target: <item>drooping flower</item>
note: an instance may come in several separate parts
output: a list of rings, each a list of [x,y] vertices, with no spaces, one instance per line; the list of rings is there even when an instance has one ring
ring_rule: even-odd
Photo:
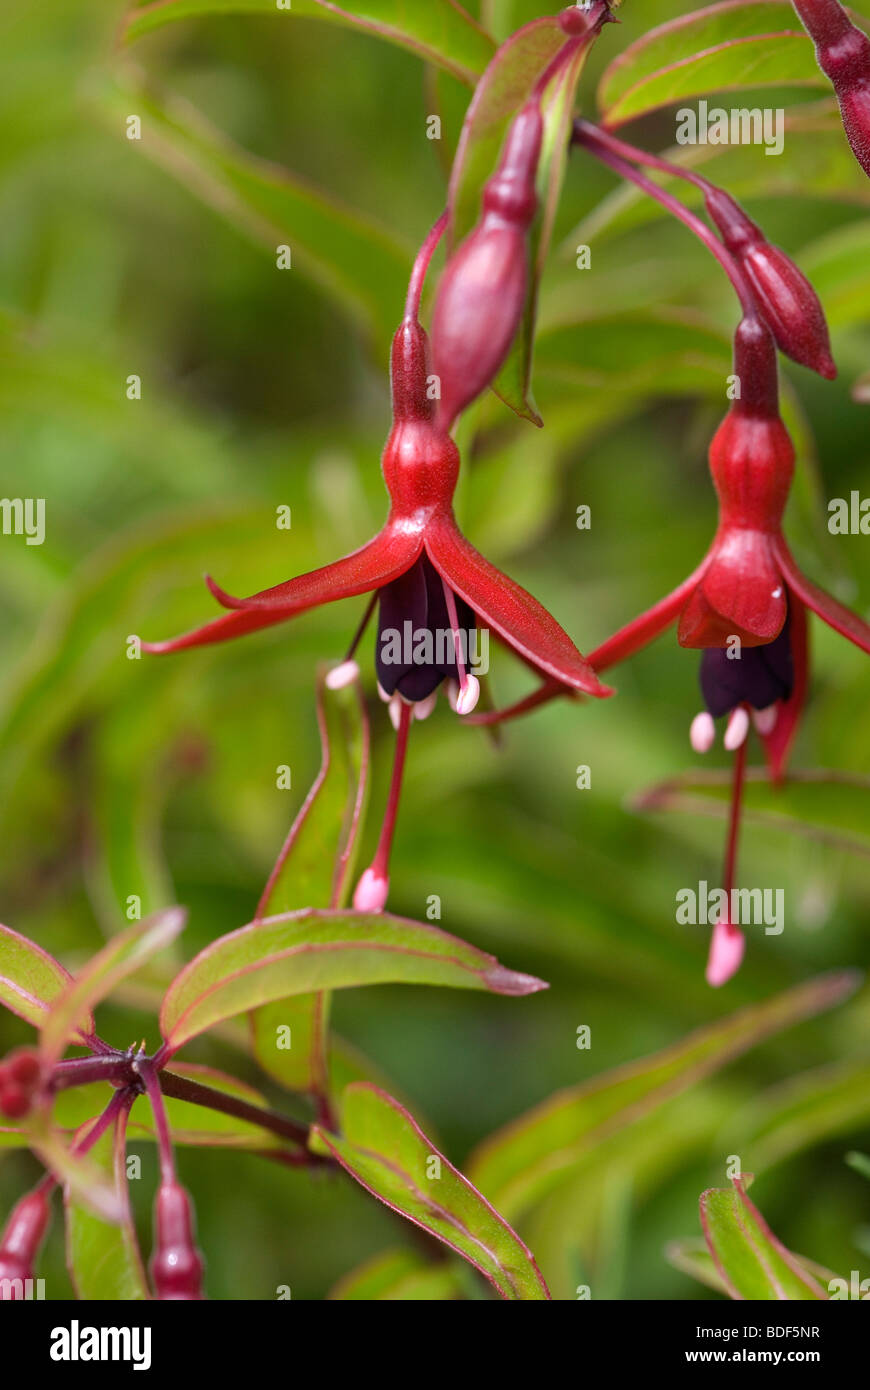
[[[557,621],[533,597],[476,551],[459,530],[451,507],[460,465],[456,445],[434,419],[434,404],[428,395],[429,359],[426,335],[414,313],[407,315],[394,337],[392,352],[393,426],[382,457],[382,472],[392,502],[387,522],[378,535],[361,549],[329,565],[246,598],[233,598],[208,578],[211,591],[228,612],[196,630],[167,641],[141,643],[145,652],[165,653],[226,640],[282,622],[314,607],[369,593],[369,605],[346,658],[331,675],[333,686],[349,681],[358,672],[353,655],[375,603],[380,602],[377,672],[399,734],[394,781],[376,861],[363,877],[354,902],[359,909],[378,909],[386,902],[388,860],[411,711],[425,718],[442,681],[456,682],[452,702],[460,715],[469,713],[477,702],[480,684],[468,664],[468,650],[475,627],[490,631],[542,678],[554,680],[566,689],[600,697],[610,694]],[[412,638],[410,660],[395,660],[387,646],[407,628]]]
[[[736,755],[724,881],[729,903],[734,880],[747,738],[752,721],[762,741],[771,779],[781,781],[806,694],[808,674],[807,609],[870,654],[870,626],[802,575],[783,537],[782,520],[793,472],[794,451],[778,412],[776,362],[771,336],[758,319],[743,318],[735,336],[735,373],[742,389],[710,445],[710,466],[719,500],[719,527],[708,555],[684,583],[590,654],[589,661],[600,672],[631,656],[676,621],[679,645],[703,650],[699,680],[706,708],[693,721],[689,737],[696,752],[707,752],[714,742],[714,719],[726,716],[725,747]],[[723,984],[739,967],[745,946],[742,931],[726,912],[714,927],[706,978],[713,985]]]

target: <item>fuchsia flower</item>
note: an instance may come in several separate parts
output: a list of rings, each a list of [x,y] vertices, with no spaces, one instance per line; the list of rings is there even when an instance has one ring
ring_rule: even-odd
[[[529,594],[476,551],[458,529],[451,505],[460,466],[456,445],[434,419],[434,407],[426,392],[429,363],[426,336],[414,312],[408,314],[395,335],[392,352],[393,426],[383,454],[382,471],[392,503],[383,530],[363,548],[327,566],[247,598],[232,598],[208,578],[210,590],[229,612],[194,631],[168,641],[141,644],[146,652],[163,653],[223,641],[281,622],[317,606],[365,594],[373,596],[346,659],[330,676],[334,687],[357,675],[353,654],[377,599],[381,600],[377,670],[398,730],[396,768],[378,853],[356,889],[355,905],[361,910],[382,908],[388,893],[387,867],[411,712],[423,717],[430,712],[438,686],[445,680],[455,682],[454,707],[467,715],[477,703],[480,685],[465,663],[462,635],[478,624],[490,630],[542,678],[558,682],[561,688],[601,697],[611,694],[555,619]],[[415,634],[432,637],[430,656],[403,666],[384,661],[385,635],[406,622]],[[455,640],[444,650],[442,625]]]
[[[699,567],[674,591],[591,653],[588,661],[600,672],[638,651],[676,621],[680,646],[703,649],[700,681],[706,709],[693,720],[690,736],[695,751],[708,752],[715,738],[714,719],[728,715],[724,746],[736,754],[731,820],[724,878],[729,899],[733,884],[747,736],[752,720],[761,738],[772,780],[781,781],[802,708],[808,677],[807,609],[870,654],[870,626],[801,574],[782,533],[782,518],[793,474],[794,450],[778,412],[776,362],[770,334],[757,318],[744,317],[735,335],[735,371],[742,389],[710,445],[710,467],[719,500],[719,526],[712,547]],[[723,984],[739,966],[745,944],[738,926],[723,918],[715,927],[708,970],[710,984]]]

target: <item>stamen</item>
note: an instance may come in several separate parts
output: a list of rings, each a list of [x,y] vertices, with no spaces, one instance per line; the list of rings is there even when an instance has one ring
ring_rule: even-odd
[[[389,704],[393,697],[388,693],[378,681],[377,684],[377,692],[380,699],[383,703]]]
[[[480,685],[478,679],[473,675],[467,675],[464,684],[460,689],[456,703],[456,712],[463,717],[473,712],[477,705],[480,697]]]
[[[762,710],[753,710],[752,715],[754,726],[759,735],[766,736],[772,733],[777,721],[779,709],[779,704],[775,703]]]
[[[413,707],[413,715],[415,720],[422,721],[428,718],[434,710],[437,702],[437,689],[428,696],[422,700],[414,702]]]
[[[389,888],[389,861],[396,823],[413,706],[401,700],[392,778],[379,841],[372,863],[363,873],[357,885],[353,901],[354,909],[361,912],[375,912],[382,911],[387,899]]]
[[[705,977],[710,986],[719,987],[725,984],[738,970],[742,962],[745,949],[745,937],[740,928],[731,924],[726,913],[716,924],[713,931]]]
[[[397,692],[390,698],[388,706],[388,714],[393,728],[398,732],[400,725],[402,708],[406,703]]]
[[[464,715],[471,714],[480,699],[480,686],[477,677],[467,674],[462,656],[461,635],[455,597],[451,588],[442,577],[442,582],[448,615],[452,630],[459,689],[455,707],[457,713]]]
[[[707,982],[713,987],[719,987],[734,975],[741,964],[745,948],[744,933],[730,921],[730,908],[736,872],[736,862],[746,763],[746,746],[745,738],[736,751],[734,765],[728,834],[723,871],[723,885],[728,906],[714,926],[706,972]]]
[[[357,662],[352,659],[347,659],[330,670],[325,677],[325,684],[328,689],[335,691],[345,688],[360,677],[360,669]]]
[[[750,726],[750,718],[747,710],[744,706],[739,706],[731,712],[723,741],[725,749],[730,752],[735,752],[744,745]]]
[[[696,753],[703,754],[707,753],[713,745],[715,738],[715,725],[712,715],[705,710],[696,715],[691,724],[689,734],[691,746]]]

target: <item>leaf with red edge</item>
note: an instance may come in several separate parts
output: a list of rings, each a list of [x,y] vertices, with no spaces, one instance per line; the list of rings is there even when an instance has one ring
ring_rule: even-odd
[[[627,47],[606,69],[599,83],[598,104],[608,126],[615,126],[677,101],[700,97],[708,98],[713,92],[761,87],[797,85],[824,88],[827,84],[816,63],[813,45],[804,32],[791,5],[783,0],[727,0],[677,17],[649,31]]]
[[[288,995],[382,983],[424,984],[483,990],[506,995],[525,995],[547,987],[542,980],[506,969],[493,957],[433,927],[385,913],[305,910],[258,921],[214,941],[181,971],[167,990],[161,1013],[161,1031],[173,1051],[219,1021]]]
[[[620,1067],[580,1085],[560,1090],[486,1139],[472,1155],[468,1167],[471,1180],[513,1220],[533,1206],[569,1172],[597,1159],[598,1150],[614,1136],[657,1110],[663,1104],[771,1036],[840,1003],[856,989],[861,979],[857,972],[842,971],[821,976],[784,993],[717,1020],[656,1053]]]
[[[67,988],[72,978],[62,965],[36,944],[8,927],[0,925],[0,1003],[28,1022],[41,1027],[51,1007]],[[93,1033],[93,1017],[88,1014],[81,1019],[83,1032]]]
[[[313,1126],[309,1145],[315,1153],[331,1156],[372,1195],[461,1255],[484,1276],[504,1300],[542,1301],[550,1296],[530,1251],[501,1216],[425,1135],[408,1111],[380,1089],[364,1082],[348,1086],[343,1098],[343,1138]]]
[[[870,776],[834,769],[793,769],[778,785],[772,785],[766,768],[752,766],[745,774],[742,814],[743,823],[762,829],[784,832],[866,858],[870,857]],[[730,815],[733,774],[731,770],[705,767],[672,777],[642,790],[630,801],[631,809],[637,812],[667,812],[724,820]]]
[[[77,1032],[81,1032],[93,1006],[108,995],[117,983],[129,976],[154,955],[175,940],[186,923],[186,913],[182,908],[173,907],[154,914],[114,937],[83,968],[54,1003],[45,1018],[41,1030],[40,1049],[46,1062],[57,1060]]]
[[[126,19],[123,36],[128,43],[173,22],[203,16],[226,14],[270,15],[284,22],[292,16],[330,21],[362,31],[403,47],[427,62],[433,62],[472,86],[492,54],[493,42],[486,32],[456,0],[344,0],[341,4],[326,0],[294,0],[284,8],[278,8],[275,0],[151,0],[131,10]]]
[[[426,550],[435,568],[456,594],[468,604],[485,625],[491,627],[503,641],[536,670],[554,678],[573,689],[600,697],[612,694],[612,690],[599,682],[589,663],[549,612],[519,585],[502,573],[477,551],[457,529],[451,518],[439,517],[430,522],[426,534]]]
[[[321,742],[321,769],[292,826],[258,904],[258,919],[303,906],[340,908],[347,902],[368,787],[369,729],[364,700],[358,682],[337,692],[327,688],[322,678],[318,681],[317,713]],[[276,1000],[251,1014],[253,1048],[259,1062],[274,1079],[290,1089],[326,1093],[328,1080],[326,1031],[330,996],[322,992]]]
[[[753,1179],[751,1173],[732,1180],[733,1189],[708,1189],[700,1197],[700,1216],[705,1239],[716,1270],[733,1300],[788,1301],[826,1300],[826,1291],[772,1232],[760,1212],[749,1199],[745,1189]]]

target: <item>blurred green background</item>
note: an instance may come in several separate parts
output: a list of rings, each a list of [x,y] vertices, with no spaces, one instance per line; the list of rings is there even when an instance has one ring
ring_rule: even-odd
[[[356,547],[381,523],[385,500],[377,462],[389,419],[386,348],[413,250],[444,204],[445,172],[469,90],[378,39],[310,19],[239,15],[184,21],[117,53],[121,6],[101,0],[7,1],[0,23],[5,60],[0,145],[0,495],[46,498],[45,545],[0,536],[0,918],[75,967],[123,924],[127,896],[141,895],[145,912],[177,900],[191,909],[183,954],[250,920],[268,870],[320,760],[312,698],[317,662],[340,658],[362,605],[338,605],[240,642],[163,659],[126,660],[126,636],[167,637],[213,615],[204,570],[234,593],[262,588]],[[554,1091],[677,1040],[692,1028],[824,970],[870,960],[870,791],[817,787],[748,797],[784,820],[744,828],[739,882],[784,888],[788,923],[781,938],[752,932],[743,972],[720,993],[704,985],[707,931],[674,924],[676,890],[719,875],[724,823],[707,815],[636,815],[630,799],[652,783],[695,766],[686,731],[699,706],[697,659],[668,636],[616,673],[619,696],[605,705],[553,705],[509,729],[500,748],[440,707],[414,734],[395,852],[392,910],[422,918],[429,894],[442,896],[443,928],[550,982],[550,992],[520,1000],[408,987],[347,991],[335,997],[334,1025],[377,1064],[458,1164],[488,1132]],[[615,182],[585,156],[572,157],[543,296],[535,391],[547,427],[537,432],[490,398],[464,424],[460,521],[474,543],[540,598],[586,651],[680,580],[703,554],[716,522],[704,451],[719,417],[736,307],[722,278],[683,228],[606,203]],[[588,1281],[595,1297],[681,1299],[704,1295],[662,1257],[668,1239],[698,1234],[697,1199],[736,1151],[751,1172],[758,1116],[777,1112],[782,1082],[824,1067],[778,1161],[760,1169],[754,1196],[786,1244],[842,1273],[870,1263],[866,1181],[843,1164],[845,1150],[870,1144],[870,991],[769,1043],[661,1111],[597,1177],[569,1177],[521,1227],[557,1297]],[[833,385],[786,364],[786,402],[801,454],[789,533],[806,570],[866,615],[870,603],[868,539],[827,535],[825,501],[863,487],[870,454],[866,412],[849,387],[870,365],[870,187],[830,122],[825,133],[795,131],[779,162],[754,149],[718,150],[705,167],[813,277],[829,313],[840,377]],[[239,1154],[185,1149],[180,1172],[195,1194],[212,1298],[322,1297],[355,1264],[404,1238],[386,1211],[342,1178],[312,1179]],[[866,658],[815,623],[812,692],[794,766],[870,773]],[[583,77],[581,109],[593,114],[595,77],[616,51],[686,4],[628,0]],[[118,1045],[157,1037],[154,1012],[112,1005],[101,1010],[102,1034]],[[375,699],[372,845],[388,776],[392,733]],[[0,1209],[5,1210],[38,1169],[17,1153],[0,1162]],[[493,0],[482,16],[500,37],[545,7]],[[499,650],[492,675],[500,704],[526,691],[528,676]],[[253,1063],[203,1039],[188,1054],[259,1080]],[[637,142],[664,149],[674,138],[668,111],[628,127]],[[68,1293],[59,1220],[46,1263],[50,1297]],[[309,188],[351,211],[326,244]],[[133,1193],[146,1232],[154,1162]],[[29,1031],[3,1014],[0,1054]],[[426,140],[426,116],[443,113],[443,141]],[[822,92],[789,90],[782,104],[818,103]],[[143,116],[143,140],[124,137],[128,113]],[[578,243],[592,245],[592,270],[574,268]],[[294,247],[293,270],[277,270],[275,247]],[[292,791],[276,790],[277,765],[292,766]],[[277,506],[292,507],[292,530],[275,529]],[[244,178],[268,191],[245,208]],[[578,1025],[592,1027],[592,1049],[576,1049]],[[141,376],[141,401],[125,398],[129,375]],[[578,505],[591,506],[591,530],[576,529]],[[591,767],[591,790],[574,786],[579,764]],[[240,148],[212,146],[211,126]]]

